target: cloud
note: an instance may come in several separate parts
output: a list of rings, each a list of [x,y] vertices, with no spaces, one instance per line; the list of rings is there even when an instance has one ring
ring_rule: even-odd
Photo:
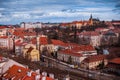
[[[120,13],[120,1],[118,1],[118,3],[116,5],[114,10],[112,11],[116,11]]]
[[[65,18],[65,21],[67,21],[81,19],[88,19],[90,15],[91,14],[92,14],[96,17],[101,17],[99,18],[104,19],[106,20],[114,18],[114,19],[118,19],[119,15],[115,14],[118,12],[120,12],[120,3],[117,2],[120,2],[119,0],[1,0],[0,5],[0,23],[4,22],[3,21],[7,23],[7,22],[11,23],[10,22],[14,23],[18,21],[38,21],[36,20],[45,21],[49,20],[52,21],[63,21]]]
[[[0,12],[1,11],[5,10],[5,8],[0,8]]]

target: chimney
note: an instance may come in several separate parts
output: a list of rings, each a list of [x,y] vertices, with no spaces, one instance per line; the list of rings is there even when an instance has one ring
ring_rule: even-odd
[[[38,74],[40,74],[40,69],[37,69],[35,72]]]
[[[44,76],[47,76],[47,72],[42,72],[43,77]]]
[[[54,74],[50,73],[49,76],[50,78],[54,79]]]
[[[69,79],[71,78],[68,77],[64,78],[64,80],[71,80]]]
[[[44,78],[43,76],[41,80],[46,80],[46,79],[45,75]]]
[[[35,80],[40,80],[40,76],[41,78],[40,74],[39,74],[35,76]]]
[[[31,77],[32,73],[32,71],[28,72],[27,71],[27,76]]]
[[[18,69],[18,72],[21,73],[22,72],[21,69]]]

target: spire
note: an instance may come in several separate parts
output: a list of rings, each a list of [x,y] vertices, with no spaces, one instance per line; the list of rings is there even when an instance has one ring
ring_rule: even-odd
[[[92,18],[92,13],[90,16],[90,21]]]
[[[89,20],[90,24],[89,22],[89,25],[93,25],[93,22],[92,15],[91,13]]]

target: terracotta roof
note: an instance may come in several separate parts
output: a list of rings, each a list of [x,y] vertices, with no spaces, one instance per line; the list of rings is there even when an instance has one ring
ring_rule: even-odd
[[[31,40],[32,44],[36,44],[37,43],[36,38],[32,38]]]
[[[36,36],[36,33],[34,32],[23,32],[24,36]]]
[[[21,80],[35,80],[35,76],[37,75],[34,71],[33,73],[32,71],[31,76],[29,76],[26,74],[24,78]]]
[[[24,36],[24,35],[23,31],[14,31],[13,35],[18,36],[23,38]]]
[[[110,61],[111,63],[120,64],[120,58],[117,58],[113,59]]]
[[[74,47],[73,46],[72,50],[77,51],[94,51],[95,50],[93,46],[91,45],[82,45]]]
[[[66,46],[76,47],[79,46],[78,44],[74,43],[65,43]]]
[[[67,49],[59,51],[60,53],[69,55],[74,56],[81,57],[82,55],[83,54],[73,52],[73,51],[69,49]]]
[[[15,43],[16,46],[21,46],[22,45],[21,40],[17,40]]]
[[[15,65],[14,65],[10,68],[9,69],[9,70],[3,74],[3,78],[8,79],[17,80],[21,79],[19,80],[35,80],[35,76],[38,74],[35,72],[31,71],[27,68],[22,67]],[[55,80],[49,77],[46,77],[46,80]],[[31,76],[28,76],[27,72],[31,72]],[[40,79],[38,80],[43,80],[41,79],[45,76],[40,76]]]
[[[90,56],[83,60],[83,62],[89,63],[99,61],[103,60],[107,57],[104,55],[92,55],[94,56]]]
[[[7,36],[1,36],[0,38],[7,39],[9,37]]]
[[[69,25],[69,23],[62,23],[59,25],[65,27]]]
[[[26,75],[27,71],[30,71],[26,68],[15,65],[14,65],[10,68],[9,69],[6,73],[5,73],[3,77],[7,79],[15,78],[13,79],[11,80],[17,80],[21,79]]]
[[[43,45],[49,44],[48,43],[47,37],[40,37],[39,41],[40,39],[40,44]]]
[[[106,28],[96,28],[95,31],[101,31],[105,29]]]
[[[24,31],[26,29],[22,28],[15,28],[15,31]]]
[[[36,33],[34,32],[28,32],[21,30],[19,31],[14,31],[13,35],[14,34],[16,36],[24,37],[25,36],[36,36]]]
[[[24,42],[20,44],[23,46],[24,46],[28,44],[29,43],[27,43]]]
[[[65,46],[67,45],[63,42],[64,41],[52,39],[51,42],[52,40],[52,44],[56,45]]]
[[[46,77],[46,80],[55,80],[49,77]]]
[[[86,32],[81,32],[80,35],[89,36],[99,36],[99,33],[94,31],[84,31]]]
[[[0,26],[0,29],[4,29],[8,27],[5,26]]]
[[[72,24],[83,24],[83,22],[81,21],[73,21]]]
[[[120,29],[118,28],[116,28],[111,30],[115,33],[120,33]]]

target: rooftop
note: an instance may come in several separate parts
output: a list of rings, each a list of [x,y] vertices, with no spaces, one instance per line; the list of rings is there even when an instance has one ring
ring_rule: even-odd
[[[103,60],[107,57],[105,55],[95,55],[87,57],[85,60],[82,61],[87,63],[94,62]]]
[[[117,58],[113,59],[110,61],[111,63],[120,64],[120,58]]]
[[[60,53],[69,55],[79,57],[83,56],[81,55],[83,54],[73,52],[73,51],[69,49],[67,49],[59,51]]]

